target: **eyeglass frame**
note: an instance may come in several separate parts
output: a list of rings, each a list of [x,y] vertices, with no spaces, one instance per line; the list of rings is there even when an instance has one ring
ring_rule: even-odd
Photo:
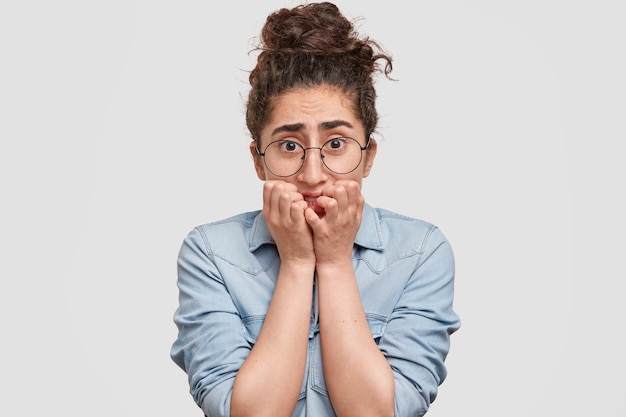
[[[264,166],[277,177],[285,178],[293,176],[297,174],[301,170],[304,165],[306,160],[307,150],[316,149],[320,151],[320,159],[323,165],[330,171],[339,175],[346,175],[356,170],[360,166],[363,159],[362,152],[369,149],[371,144],[371,138],[368,138],[366,145],[362,147],[358,140],[354,138],[346,136],[339,136],[330,139],[323,143],[321,147],[305,147],[296,141],[291,141],[283,139],[279,139],[271,142],[264,148],[264,152],[261,152],[258,147],[259,141],[255,141],[255,150],[257,154],[263,158]],[[360,149],[360,158],[358,164],[351,170],[343,173],[337,172],[328,167],[324,161],[325,155],[322,154],[322,148],[331,141],[338,139],[350,139],[357,143]],[[266,163],[265,152],[271,145],[278,142],[293,142],[302,148],[303,154],[300,167],[293,173],[289,175],[279,175],[273,172]]]

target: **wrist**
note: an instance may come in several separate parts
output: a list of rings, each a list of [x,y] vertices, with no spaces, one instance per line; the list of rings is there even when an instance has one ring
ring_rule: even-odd
[[[348,273],[353,274],[354,270],[351,258],[343,258],[339,259],[333,259],[318,261],[315,266],[318,276],[329,276],[333,277],[344,276]]]
[[[288,259],[281,259],[281,263],[280,267],[281,273],[285,273],[291,276],[300,276],[307,277],[312,279],[314,272],[316,267],[315,260],[290,258]]]

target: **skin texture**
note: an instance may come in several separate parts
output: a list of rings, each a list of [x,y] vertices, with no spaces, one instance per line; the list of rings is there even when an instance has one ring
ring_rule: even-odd
[[[372,138],[370,148],[363,152],[363,158],[358,168],[349,174],[335,174],[324,167],[317,151],[308,152],[302,169],[292,177],[278,178],[267,170],[253,143],[250,147],[258,177],[264,181],[263,198],[263,214],[279,251],[281,264],[275,291],[257,342],[236,377],[231,402],[231,416],[290,416],[296,403],[302,382],[306,360],[314,271],[318,272],[319,314],[323,361],[327,387],[337,416],[394,416],[394,383],[390,367],[371,337],[361,301],[352,264],[353,244],[360,225],[364,201],[361,191],[362,180],[369,175],[376,153],[376,142]],[[348,97],[339,90],[326,86],[287,92],[278,98],[269,122],[262,130],[259,149],[275,140],[284,139],[296,140],[305,147],[318,147],[333,137],[344,136],[355,138],[365,147],[364,126],[353,112]]]

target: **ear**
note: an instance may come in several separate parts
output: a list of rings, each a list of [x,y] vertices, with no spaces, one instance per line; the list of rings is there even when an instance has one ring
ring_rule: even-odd
[[[375,158],[377,151],[377,143],[374,138],[370,138],[369,147],[365,150],[364,165],[363,176],[364,178],[368,176],[372,168]]]
[[[265,169],[262,156],[259,155],[256,150],[256,141],[253,140],[249,145],[249,149],[253,159],[254,163],[255,170],[259,179],[265,182],[266,178]]]

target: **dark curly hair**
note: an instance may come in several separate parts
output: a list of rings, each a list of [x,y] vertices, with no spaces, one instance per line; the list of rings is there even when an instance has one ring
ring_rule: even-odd
[[[253,50],[260,51],[256,66],[249,74],[250,89],[247,102],[246,121],[249,132],[254,140],[258,140],[262,129],[268,121],[277,98],[282,94],[298,88],[309,88],[321,85],[337,87],[351,99],[354,113],[363,123],[367,139],[375,131],[378,121],[376,106],[376,93],[373,80],[374,72],[383,72],[388,79],[392,68],[392,58],[382,50],[378,43],[366,37],[360,37],[352,23],[344,17],[336,5],[327,2],[300,5],[290,9],[283,8],[269,15],[261,31],[260,44]],[[378,60],[383,60],[385,64],[382,70]]]

